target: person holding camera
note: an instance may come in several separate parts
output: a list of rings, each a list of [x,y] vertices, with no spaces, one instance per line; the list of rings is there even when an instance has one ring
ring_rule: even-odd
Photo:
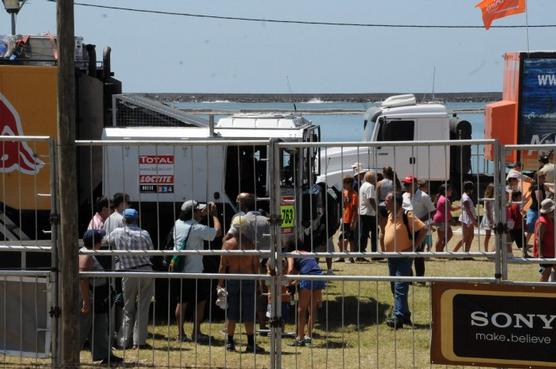
[[[222,233],[222,227],[217,215],[217,206],[213,203],[203,204],[193,200],[188,200],[182,204],[179,217],[176,221],[173,229],[174,251],[191,250],[204,250],[204,241],[213,241],[216,237],[220,237]],[[178,325],[178,341],[184,342],[191,341],[199,343],[209,343],[210,337],[201,332],[200,325],[204,317],[205,306],[210,294],[210,281],[206,279],[190,279],[176,279],[177,302],[175,314]],[[203,255],[178,255],[173,257],[170,266],[170,271],[181,273],[204,273]],[[184,317],[188,303],[195,306],[195,316],[191,338],[187,337],[184,330]],[[208,216],[212,217],[214,228],[199,223]]]

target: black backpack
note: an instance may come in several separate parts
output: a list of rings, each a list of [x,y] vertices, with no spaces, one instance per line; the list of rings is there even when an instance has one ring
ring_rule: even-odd
[[[408,238],[411,242],[414,238],[414,234],[411,231],[409,227],[408,212],[409,212],[408,210],[404,210],[402,216],[403,222],[406,228],[408,234]]]
[[[322,238],[328,239],[334,235],[340,227],[341,213],[341,193],[334,188],[336,187],[330,187],[326,188],[324,183],[319,183],[321,190],[322,204],[323,212],[321,224],[321,228],[323,229],[323,233]]]

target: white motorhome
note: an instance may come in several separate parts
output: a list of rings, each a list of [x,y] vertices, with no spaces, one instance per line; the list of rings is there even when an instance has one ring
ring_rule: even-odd
[[[444,140],[471,139],[471,126],[469,122],[459,119],[455,114],[451,114],[442,103],[428,103],[418,104],[413,94],[393,96],[367,110],[365,115],[363,142],[385,142],[385,146],[361,147],[336,147],[321,153],[320,180],[341,188],[342,177],[353,174],[352,164],[359,163],[358,167],[379,170],[386,166],[391,166],[399,176],[411,175],[432,181],[441,181],[448,180],[454,171],[466,173],[470,170],[470,149],[440,145],[423,146],[395,145],[396,141],[422,141],[427,142]]]
[[[274,139],[281,141],[300,142],[319,141],[320,128],[298,114],[237,114],[220,119],[214,127],[138,127],[104,128],[102,139],[107,141],[183,141],[183,144],[118,144],[105,146],[103,156],[103,195],[110,197],[117,192],[127,192],[143,214],[151,214],[142,218],[142,226],[154,234],[153,239],[156,243],[156,234],[164,236],[179,212],[179,206],[184,200],[215,201],[228,221],[237,210],[235,200],[239,192],[250,192],[256,195],[258,208],[268,210],[270,193],[269,173],[270,165],[266,144],[249,145],[244,142]],[[281,185],[283,191],[292,194],[293,189],[302,189],[304,184],[314,183],[317,165],[310,164],[318,162],[318,149],[312,150],[282,150],[281,155],[281,176],[284,180]],[[216,145],[188,145],[188,141],[210,141]],[[217,143],[224,140],[238,142],[225,145]],[[294,178],[296,183],[288,183],[288,178]],[[287,174],[288,170],[296,172]]]

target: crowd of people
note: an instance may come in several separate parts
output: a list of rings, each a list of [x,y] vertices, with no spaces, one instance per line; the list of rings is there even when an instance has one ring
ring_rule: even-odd
[[[337,239],[337,250],[346,253],[347,257],[337,258],[335,262],[370,262],[360,254],[355,258],[350,257],[351,252],[366,252],[369,244],[372,252],[397,252],[397,256],[386,258],[390,276],[425,276],[425,258],[413,255],[405,257],[403,252],[433,251],[433,233],[437,233],[434,252],[471,250],[477,226],[486,233],[478,250],[492,251],[491,236],[496,227],[494,216],[494,184],[487,185],[482,199],[483,209],[480,213],[474,203],[475,185],[471,182],[464,182],[459,207],[451,203],[452,189],[448,184],[441,185],[434,196],[428,195],[428,183],[413,176],[406,176],[401,181],[391,167],[386,167],[379,173],[357,167],[354,176],[344,177],[342,190],[336,200],[339,214],[336,225],[324,220],[327,231],[318,242],[329,252],[335,251],[334,243]],[[120,254],[112,258],[83,253],[79,257],[79,267],[81,272],[111,270],[142,273],[138,276],[128,276],[116,281],[105,278],[81,279],[81,345],[88,341],[92,349],[92,359],[104,363],[121,363],[123,359],[113,354],[112,348],[129,349],[148,348],[147,337],[150,304],[154,294],[154,279],[147,275],[153,270],[152,257],[138,253]],[[270,220],[257,208],[253,194],[240,193],[236,201],[239,212],[232,219],[226,234],[216,205],[189,200],[183,203],[170,235],[171,247],[176,251],[205,249],[205,243],[222,236],[222,250],[270,250]],[[522,250],[524,258],[529,256],[529,241],[533,239],[533,257],[554,258],[554,190],[547,180],[554,182],[554,168],[543,155],[540,160],[543,165],[533,179],[522,174],[520,162],[514,165],[507,178],[507,252],[511,253],[513,241]],[[83,237],[84,250],[105,248],[125,251],[151,250],[155,248],[147,230],[140,228],[138,211],[130,206],[129,195],[117,192],[110,201],[104,197],[97,198],[94,214]],[[255,343],[255,322],[265,327],[268,316],[264,310],[270,297],[265,285],[252,279],[223,279],[216,286],[217,305],[226,310],[226,350],[236,351],[235,333],[237,322],[243,322],[247,338],[246,352],[260,353],[265,350]],[[174,278],[171,285],[175,301],[175,317],[178,328],[176,340],[182,342],[210,343],[212,338],[201,331],[207,303],[211,303],[213,283],[207,278]],[[298,296],[295,340],[290,345],[303,346],[311,343],[313,328],[325,283],[319,280],[305,280],[301,278],[289,284],[296,287]],[[218,272],[222,274],[249,274],[272,273],[273,269],[268,260],[257,255],[242,255],[230,254],[221,256]],[[320,275],[325,273],[302,239],[297,239],[288,250],[298,254],[287,259],[284,269],[287,274]],[[391,282],[394,305],[392,315],[385,324],[395,329],[412,324],[408,301],[409,284],[405,282]],[[180,253],[167,260],[168,271],[195,274],[205,272],[202,255]],[[454,222],[452,212],[459,211],[462,238],[450,249]],[[555,269],[552,264],[541,264],[541,281],[547,281]],[[194,310],[191,334],[185,333],[184,322],[188,308]],[[287,302],[292,299],[293,290],[285,287],[281,292]],[[323,218],[331,218],[333,209],[323,205]],[[327,274],[333,274],[333,259],[326,258]],[[323,195],[331,195],[324,187]],[[373,259],[382,259],[378,253]]]
[[[139,212],[130,206],[129,195],[117,192],[110,201],[104,197],[97,198],[95,212],[83,237],[84,250],[97,250],[101,248],[131,251],[113,257],[82,253],[79,257],[80,272],[111,270],[142,273],[114,281],[104,278],[84,278],[80,279],[81,309],[80,335],[82,347],[88,341],[92,351],[92,360],[107,364],[119,364],[124,360],[112,353],[112,348],[133,350],[151,348],[147,343],[147,332],[150,305],[154,294],[154,279],[147,275],[153,271],[152,257],[132,251],[155,250],[148,231],[139,227]],[[270,250],[270,219],[256,209],[254,194],[242,193],[237,196],[238,213],[232,218],[229,230],[224,234],[217,207],[214,203],[200,203],[194,200],[185,201],[181,206],[179,215],[170,232],[171,247],[176,251],[189,250],[205,250],[205,243],[222,236],[222,250]],[[237,322],[243,322],[247,338],[246,353],[261,353],[265,350],[256,344],[254,336],[256,320],[265,325],[267,303],[262,304],[263,312],[257,302],[262,297],[270,301],[266,286],[251,279],[223,279],[219,281],[214,295],[218,297],[217,305],[225,309],[226,324],[225,329],[227,351],[237,351],[234,336]],[[210,344],[212,338],[201,331],[207,303],[210,299],[212,285],[210,279],[193,277],[173,279],[170,287],[175,305],[175,317],[178,330],[176,340],[180,342],[193,342],[201,344]],[[300,346],[310,341],[315,320],[316,310],[324,284],[302,280],[290,282],[291,287],[296,287],[299,298],[298,334],[292,345]],[[271,268],[267,259],[254,255],[238,255],[230,254],[221,256],[218,272],[222,274],[248,274],[271,273]],[[177,254],[167,260],[168,272],[196,274],[204,273],[203,256],[194,254]],[[321,274],[320,267],[314,258],[308,257],[291,258],[284,267],[289,274]],[[188,306],[194,311],[191,335],[187,335],[184,328],[184,321]],[[287,288],[283,293],[291,299],[295,289]]]

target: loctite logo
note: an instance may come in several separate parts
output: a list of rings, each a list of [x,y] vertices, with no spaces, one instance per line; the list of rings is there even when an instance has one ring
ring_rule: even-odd
[[[140,155],[139,158],[139,164],[142,165],[155,165],[174,164],[174,156],[172,155]]]
[[[37,158],[30,147],[26,142],[6,141],[0,141],[0,173],[9,173],[17,170],[24,174],[33,175],[37,174],[44,165],[44,162]],[[0,135],[5,136],[22,136],[24,135],[19,114],[12,105],[2,93],[0,93]]]
[[[142,184],[173,184],[174,182],[174,176],[172,175],[140,175],[139,178],[139,183]]]

